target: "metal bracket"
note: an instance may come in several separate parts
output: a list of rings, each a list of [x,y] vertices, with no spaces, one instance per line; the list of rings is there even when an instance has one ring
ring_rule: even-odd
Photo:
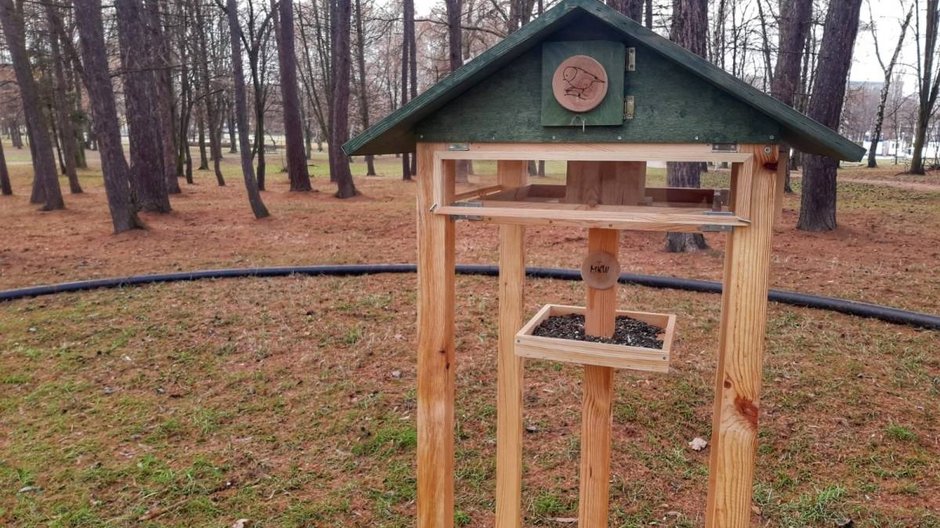
[[[635,115],[635,99],[633,95],[629,95],[624,97],[624,119],[629,120],[634,119]]]
[[[712,143],[712,152],[738,152],[738,147],[737,143]]]
[[[734,226],[729,225],[711,224],[705,224],[698,227],[701,232],[731,232]],[[720,211],[708,210],[701,213],[708,216],[731,217],[735,216],[735,213],[730,211]]]
[[[456,202],[451,205],[454,206],[459,207],[476,208],[482,208],[483,206],[482,201],[470,200],[467,201]],[[452,215],[453,220],[483,221],[483,217],[479,215]]]
[[[626,64],[626,71],[631,72],[636,71],[636,47],[627,47]]]
[[[728,225],[724,225],[706,224],[698,227],[699,231],[704,232],[730,232],[733,230],[733,226]]]
[[[469,151],[470,147],[469,143],[452,143],[447,146],[448,151]]]

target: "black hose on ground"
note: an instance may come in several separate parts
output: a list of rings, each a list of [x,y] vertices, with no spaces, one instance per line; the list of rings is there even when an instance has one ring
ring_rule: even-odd
[[[22,288],[0,291],[0,302],[61,293],[159,283],[200,280],[205,279],[279,277],[294,275],[321,276],[359,276],[377,274],[416,273],[415,264],[357,264],[224,269],[144,275],[88,280]],[[940,331],[940,316],[867,303],[788,291],[770,290],[768,298],[772,301],[795,306],[834,311],[840,313]],[[721,283],[714,281],[625,273],[620,276],[619,283],[697,292],[720,293],[722,289]],[[580,270],[533,267],[526,270],[528,277],[562,280],[581,280]],[[498,276],[498,267],[490,265],[457,265],[457,274],[487,276]]]

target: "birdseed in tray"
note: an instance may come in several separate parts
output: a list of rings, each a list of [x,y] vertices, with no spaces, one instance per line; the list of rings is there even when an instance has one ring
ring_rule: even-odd
[[[657,349],[663,349],[663,341],[657,337],[665,331],[660,328],[626,316],[617,316],[615,322],[615,330],[612,338],[607,338],[585,335],[585,318],[583,314],[571,314],[550,316],[541,322],[533,331],[534,336],[594,342]]]

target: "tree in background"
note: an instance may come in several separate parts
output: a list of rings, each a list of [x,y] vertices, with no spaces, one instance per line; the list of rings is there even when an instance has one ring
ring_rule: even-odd
[[[910,174],[925,174],[924,151],[927,141],[929,121],[933,115],[940,89],[940,63],[936,57],[938,37],[938,32],[940,24],[940,0],[927,0],[926,9],[924,14],[926,25],[923,34],[921,27],[921,13],[918,9],[915,21],[915,38],[917,57],[915,68],[918,82],[918,107],[913,146],[913,151],[910,169]],[[921,34],[924,36],[922,49],[921,45]],[[919,2],[914,2],[917,7]]]
[[[904,20],[901,24],[901,31],[893,53],[886,65],[883,60],[877,35],[877,29],[869,6],[870,29],[874,43],[876,57],[884,74],[884,81],[882,87],[873,130],[872,132],[867,162],[869,168],[877,167],[876,154],[881,139],[886,107],[893,77],[893,73],[901,52],[913,13],[913,5],[909,10]]]
[[[0,140],[0,195],[12,195],[13,193],[8,170],[2,144]]]
[[[153,60],[154,49],[148,37],[147,20],[141,0],[115,0],[123,77],[125,108],[131,156],[130,166],[131,180],[138,204],[145,211],[166,213],[171,210],[164,169],[163,124],[160,119],[156,75],[157,68]]]
[[[72,121],[70,95],[63,65],[63,58],[60,48],[59,36],[63,33],[62,24],[58,11],[58,7],[51,4],[45,4],[44,8],[46,16],[51,67],[52,71],[52,86],[53,92],[50,103],[54,110],[54,121],[57,125],[62,153],[62,163],[64,172],[68,179],[71,193],[76,194],[83,192],[77,175],[78,145]]]
[[[703,58],[707,52],[707,0],[673,0],[673,14],[670,39]],[[687,187],[696,188],[700,187],[700,175],[703,164],[695,162],[668,162],[667,167],[667,185],[671,187]],[[707,249],[708,245],[701,233],[677,233],[669,232],[667,236],[666,250],[672,252],[683,252]]]
[[[33,190],[30,202],[43,204],[42,210],[57,210],[65,207],[59,184],[53,148],[53,144],[42,109],[26,46],[22,4],[14,5],[13,0],[0,0],[0,19],[13,65],[29,136],[34,174]]]
[[[808,116],[837,131],[845,94],[846,84],[859,23],[861,0],[832,1],[827,12],[816,77],[808,110]],[[797,228],[806,231],[826,231],[836,229],[836,175],[839,161],[827,156],[805,155],[804,160],[800,213]]]
[[[403,22],[401,68],[401,107],[405,106],[409,100],[417,95],[416,79],[417,79],[415,20],[414,5],[414,0],[403,0],[403,13],[402,18]],[[410,180],[415,173],[411,160],[414,153],[402,153],[402,168],[403,180]],[[411,86],[409,91],[409,81]]]
[[[349,115],[351,60],[350,37],[351,15],[351,0],[331,0],[331,67],[332,75],[331,134],[329,142],[329,158],[331,178],[337,185],[336,198],[349,198],[358,194],[353,181],[348,159],[341,147],[349,138]]]
[[[370,126],[370,118],[368,85],[367,78],[368,75],[365,61],[366,51],[365,37],[366,25],[363,19],[363,15],[362,0],[355,0],[356,40],[357,77],[358,85],[357,87],[360,117],[362,130],[367,130]],[[366,176],[376,176],[373,155],[366,155],[364,158],[366,165]]]
[[[225,7],[230,33],[231,56],[234,78],[234,89],[235,109],[240,147],[241,166],[249,202],[255,218],[260,219],[270,215],[262,200],[258,183],[255,177],[250,144],[249,135],[247,100],[241,45],[243,35],[238,19],[238,8],[236,0],[227,0]]]
[[[773,73],[773,77],[771,81],[771,95],[789,106],[794,106],[794,98],[800,83],[802,55],[812,20],[812,0],[781,0],[780,7],[780,12],[777,61]],[[789,163],[786,168],[785,191],[792,193],[790,182],[790,168]],[[781,150],[789,151],[789,145],[781,144]]]
[[[144,227],[136,212],[136,206],[133,202],[129,170],[122,148],[117,109],[109,72],[103,29],[100,0],[84,0],[75,3],[75,16],[82,53],[84,80],[92,110],[94,130],[97,139],[105,187],[114,233]]]
[[[300,98],[298,93],[296,56],[294,46],[295,39],[294,30],[293,0],[272,1],[272,11],[276,15],[275,28],[278,50],[278,58],[281,87],[281,95],[286,148],[287,168],[291,191],[302,192],[312,190],[305,153]]]

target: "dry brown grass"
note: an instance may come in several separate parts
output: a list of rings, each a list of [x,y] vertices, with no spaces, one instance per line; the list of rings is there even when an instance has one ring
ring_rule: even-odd
[[[413,526],[414,505],[415,277],[245,279],[173,284],[30,299],[0,305],[0,524],[15,526],[227,526],[243,516],[258,526]],[[829,526],[851,517],[859,527],[940,527],[940,340],[937,333],[771,304],[753,521],[760,526]],[[278,180],[264,196],[275,217],[253,221],[232,171],[230,188],[218,189],[204,176],[174,201],[174,214],[148,217],[149,231],[110,236],[101,193],[88,173],[85,197],[66,197],[69,211],[41,214],[25,203],[25,173],[14,166],[18,197],[0,199],[0,223],[6,232],[0,254],[1,286],[215,266],[414,261],[413,187],[393,177],[357,180],[365,196],[342,203],[327,194],[291,195]],[[670,375],[617,375],[611,526],[701,526],[709,451],[693,453],[686,442],[709,435],[718,309],[718,296],[623,287],[620,305],[678,314],[678,337]],[[936,270],[940,233],[940,194],[850,184],[840,187],[840,230],[823,235],[794,232],[796,197],[788,197],[785,222],[775,239],[773,286],[892,304],[936,313],[940,291]],[[492,279],[462,276],[458,281],[458,523],[467,526],[492,526],[494,484],[496,285]],[[571,526],[555,522],[576,512],[580,374],[578,369],[533,361],[526,364],[526,408],[526,519],[531,526]],[[679,256],[663,253],[660,234],[628,234],[620,256],[625,271],[718,278],[722,239],[712,236],[713,252]],[[574,267],[585,249],[583,231],[531,229],[528,238],[532,265]],[[495,229],[463,222],[458,228],[460,262],[494,262]],[[580,303],[583,293],[579,283],[529,281],[528,312],[547,302]],[[397,165],[389,159],[380,166],[391,173]]]

